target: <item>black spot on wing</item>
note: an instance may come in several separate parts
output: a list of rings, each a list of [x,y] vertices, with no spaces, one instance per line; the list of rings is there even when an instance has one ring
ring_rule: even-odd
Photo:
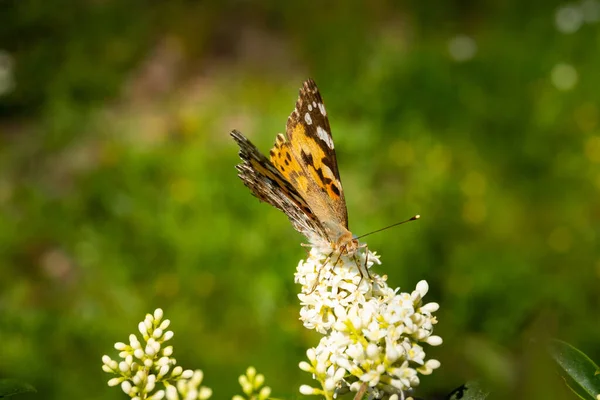
[[[324,176],[323,169],[321,168],[316,168],[314,164],[313,154],[308,154],[301,150],[301,156],[304,163],[307,166],[314,169],[320,181],[320,185],[319,185],[322,189],[322,191],[326,192],[325,186],[333,182],[330,178]]]
[[[303,149],[301,152],[301,157],[304,164],[304,165],[308,165],[310,166],[314,165],[313,155],[311,154],[307,154]]]
[[[323,171],[320,167],[319,169],[315,169],[316,172],[320,179],[323,184],[322,186],[324,186],[329,184],[333,181],[331,179],[324,176]]]
[[[338,196],[340,196],[340,191],[336,185],[332,183],[330,186],[331,191],[335,193]]]

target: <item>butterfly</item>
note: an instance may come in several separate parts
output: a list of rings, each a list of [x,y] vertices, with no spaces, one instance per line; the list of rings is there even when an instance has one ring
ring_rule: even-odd
[[[285,135],[278,133],[274,146],[270,151],[268,159],[239,131],[233,130],[230,134],[240,147],[239,155],[242,161],[236,168],[242,181],[258,199],[270,204],[285,213],[295,229],[306,237],[312,246],[337,254],[353,255],[359,247],[359,243],[348,229],[348,214],[343,190],[338,168],[334,145],[326,110],[317,86],[312,79],[307,79],[300,89],[295,108],[288,118]]]

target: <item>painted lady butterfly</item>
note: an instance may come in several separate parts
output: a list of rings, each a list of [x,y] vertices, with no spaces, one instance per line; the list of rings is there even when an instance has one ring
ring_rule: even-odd
[[[274,146],[270,152],[270,160],[265,156],[245,137],[237,129],[230,133],[240,147],[239,155],[243,162],[237,166],[240,178],[257,198],[272,205],[285,213],[296,230],[303,234],[313,246],[340,254],[353,255],[359,246],[358,240],[349,232],[347,209],[337,163],[335,150],[325,107],[315,82],[309,78],[300,90],[296,106],[287,121],[286,135],[278,134]]]

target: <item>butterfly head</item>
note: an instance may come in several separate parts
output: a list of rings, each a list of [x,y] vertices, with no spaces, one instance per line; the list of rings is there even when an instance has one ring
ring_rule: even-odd
[[[351,257],[355,255],[360,246],[358,239],[354,238],[348,231],[349,235],[345,236],[339,238],[336,244],[336,248],[340,253],[345,255]]]
[[[350,257],[354,255],[360,246],[358,240],[348,229],[333,223],[324,223],[331,241],[328,246],[336,253]]]

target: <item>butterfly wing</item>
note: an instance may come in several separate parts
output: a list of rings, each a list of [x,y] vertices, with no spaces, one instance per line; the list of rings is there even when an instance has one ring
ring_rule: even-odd
[[[270,152],[272,163],[291,184],[306,202],[313,212],[325,227],[328,239],[335,241],[340,236],[348,233],[348,215],[329,123],[322,98],[314,81],[310,79],[305,82],[300,90],[296,107],[288,119],[286,133],[288,138],[278,135],[274,148]]]
[[[243,162],[236,166],[239,176],[255,197],[276,207],[287,215],[295,229],[307,237],[310,242],[316,245],[323,245],[326,237],[325,230],[303,197],[280,171],[245,137],[238,130],[232,130],[231,135],[240,147],[239,155]]]

